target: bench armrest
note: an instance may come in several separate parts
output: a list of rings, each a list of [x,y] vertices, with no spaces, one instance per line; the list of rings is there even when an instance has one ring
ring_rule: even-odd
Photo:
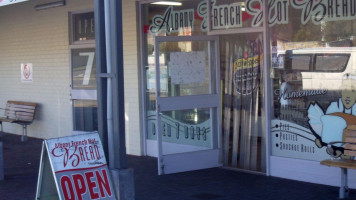
[[[342,145],[336,147],[340,147],[345,148],[344,146],[348,144],[355,145],[355,143],[351,142],[335,141],[327,143],[327,147],[326,150],[329,155],[333,158],[339,157],[338,156],[338,154],[342,152],[337,152],[340,150],[335,150],[333,146],[333,145],[337,144],[341,144]],[[356,157],[352,156],[350,158],[352,159]],[[347,150],[349,150],[348,148]]]
[[[0,110],[3,110],[4,112],[9,110],[10,109],[0,108]],[[16,112],[18,111],[15,111],[15,116],[17,121],[18,118]]]
[[[327,143],[327,148],[326,150],[329,155],[333,157],[334,153],[334,149],[333,149],[332,145],[337,144],[342,144],[342,146],[346,144],[345,142],[339,141],[332,141],[334,142]]]
[[[2,108],[0,108],[1,111],[2,109],[4,113],[7,109],[3,108]],[[4,114],[1,115],[4,116]]]

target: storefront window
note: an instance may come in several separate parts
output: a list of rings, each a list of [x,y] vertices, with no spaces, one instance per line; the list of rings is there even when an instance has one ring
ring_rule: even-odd
[[[272,66],[271,73],[273,97],[273,120],[271,121],[272,155],[279,156],[319,161],[330,157],[326,151],[326,146],[330,141],[343,141],[343,134],[346,129],[354,129],[356,110],[355,102],[356,94],[354,89],[356,81],[356,69],[353,62],[356,52],[355,45],[356,23],[354,19],[356,15],[354,4],[350,1],[343,1],[342,7],[340,1],[328,1],[322,0],[317,3],[312,3],[306,0],[300,1],[290,1],[286,6],[287,20],[281,24],[270,24],[271,30],[271,38]],[[340,143],[333,145],[334,150],[333,157],[343,157],[343,147]]]

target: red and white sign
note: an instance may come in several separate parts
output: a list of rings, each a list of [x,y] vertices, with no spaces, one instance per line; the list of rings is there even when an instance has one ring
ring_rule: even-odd
[[[4,6],[17,3],[28,1],[29,0],[0,0],[0,7],[3,6]]]
[[[22,63],[21,66],[21,81],[24,82],[33,82],[33,67],[32,63]]]
[[[116,200],[111,180],[102,145],[99,137],[97,133],[93,134],[85,134],[68,137],[59,138],[47,140],[45,142],[46,149],[49,159],[54,177],[59,199],[64,200],[77,200],[106,199],[110,200],[115,198]]]

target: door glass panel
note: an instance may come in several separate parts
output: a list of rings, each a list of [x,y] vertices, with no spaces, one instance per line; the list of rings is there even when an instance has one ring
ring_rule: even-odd
[[[73,100],[73,102],[74,128],[73,126],[74,131],[83,131],[88,132],[97,131],[98,129],[97,108],[97,101],[95,100]]]
[[[170,144],[163,145],[163,154],[188,152],[195,150],[201,150],[211,148],[212,130],[211,128],[210,109],[207,108],[203,109],[197,109],[181,110],[162,112],[162,141]]]
[[[75,89],[85,89],[83,90],[92,89],[96,89],[96,81],[95,77],[96,73],[95,56],[95,49],[93,48],[84,48],[82,49],[73,49],[72,52],[72,84],[73,84],[72,88]]]
[[[212,42],[202,41],[183,41],[179,42],[161,42],[159,46],[160,75],[161,73],[160,82],[160,97],[170,97],[194,95],[207,94],[211,94],[211,67],[214,60],[211,46]]]

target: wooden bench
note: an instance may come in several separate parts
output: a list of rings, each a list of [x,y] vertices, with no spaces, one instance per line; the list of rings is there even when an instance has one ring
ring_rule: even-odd
[[[341,183],[339,191],[339,198],[341,199],[345,198],[349,196],[348,182],[347,175],[348,169],[356,169],[356,160],[353,159],[356,155],[356,129],[355,131],[353,127],[353,130],[349,129],[345,129],[344,133],[343,134],[343,141],[336,142],[332,142],[328,144],[327,151],[330,155],[335,155],[334,150],[332,146],[334,144],[340,143],[343,144],[344,150],[343,154],[341,159],[336,159],[324,160],[320,162],[320,164],[332,167],[337,167],[341,168]]]
[[[1,132],[3,132],[3,126],[2,122],[15,123],[20,125],[23,127],[23,131],[21,140],[26,142],[27,136],[27,125],[29,125],[33,122],[37,105],[36,103],[27,102],[15,101],[8,101],[6,105],[6,108],[0,108],[2,110],[4,110],[4,117],[0,117]]]

